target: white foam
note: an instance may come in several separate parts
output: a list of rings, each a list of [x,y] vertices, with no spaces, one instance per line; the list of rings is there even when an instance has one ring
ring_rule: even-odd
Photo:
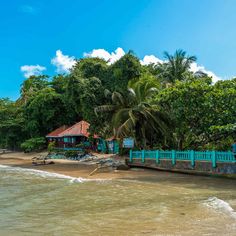
[[[5,165],[0,165],[0,168],[6,169],[10,171],[16,172],[20,172],[26,174],[30,174],[39,176],[45,178],[65,179],[67,179],[71,182],[69,183],[82,183],[87,182],[94,181],[103,182],[108,180],[98,179],[88,179],[80,177],[74,177],[62,174],[54,173],[55,172],[50,172],[39,170],[32,169],[26,168],[17,167],[13,167]]]
[[[222,212],[236,219],[236,213],[232,207],[231,207],[229,203],[223,200],[216,197],[212,197],[208,198],[205,202],[204,200],[204,205],[206,205],[208,207],[212,208],[217,211]]]
[[[9,168],[9,166],[5,165],[0,165],[0,168]]]

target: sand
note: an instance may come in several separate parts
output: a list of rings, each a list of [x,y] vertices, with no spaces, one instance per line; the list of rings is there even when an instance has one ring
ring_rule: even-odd
[[[76,161],[69,160],[53,159],[54,164],[44,165],[32,165],[32,158],[47,154],[46,152],[36,153],[11,152],[11,153],[0,154],[0,165],[6,165],[16,167],[27,168],[41,170],[55,173],[62,174],[74,177],[79,177],[93,179],[95,178],[104,179],[131,178],[154,175],[156,171],[150,170],[136,169],[132,169],[123,171],[119,170],[114,170],[110,167],[100,169],[93,174],[89,175],[97,166],[96,164],[83,163]]]

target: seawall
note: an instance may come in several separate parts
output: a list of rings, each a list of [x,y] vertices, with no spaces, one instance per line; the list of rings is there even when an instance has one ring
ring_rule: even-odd
[[[178,172],[183,173],[193,174],[210,175],[226,176],[235,177],[236,179],[236,163],[229,163],[225,162],[223,163],[217,163],[215,168],[213,167],[211,162],[203,161],[196,161],[194,166],[191,165],[191,161],[186,160],[176,161],[175,165],[173,165],[171,160],[159,160],[158,164],[155,159],[147,159],[146,157],[144,162],[142,162],[142,160],[138,158],[133,158],[131,162],[128,158],[126,160],[127,164],[131,167],[141,167],[154,169],[161,170]]]

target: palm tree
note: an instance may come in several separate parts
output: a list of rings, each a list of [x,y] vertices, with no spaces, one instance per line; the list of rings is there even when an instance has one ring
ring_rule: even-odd
[[[162,64],[159,64],[159,74],[166,82],[173,83],[178,80],[180,81],[185,79],[186,72],[187,73],[189,73],[189,70],[192,63],[196,61],[197,58],[194,56],[187,56],[185,51],[184,51],[180,49],[176,51],[174,55],[170,55],[168,52],[164,52],[164,56],[166,60],[168,61]]]
[[[128,89],[128,93],[125,97],[120,93],[114,91],[111,95],[111,104],[99,106],[95,110],[96,113],[101,112],[113,112],[111,123],[115,136],[122,139],[129,136],[134,137],[137,146],[145,148],[147,145],[147,140],[151,146],[153,139],[153,137],[156,136],[162,137],[167,135],[170,122],[166,114],[160,111],[158,106],[151,103],[151,99],[157,91],[157,87],[153,87],[153,83],[149,81],[139,81],[134,83],[130,83]]]

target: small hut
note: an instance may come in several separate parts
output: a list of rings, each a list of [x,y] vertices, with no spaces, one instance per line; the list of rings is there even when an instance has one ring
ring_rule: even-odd
[[[59,135],[63,132],[69,127],[65,125],[64,125],[60,127],[46,135],[46,137],[49,143],[51,142],[55,142],[55,146],[59,147],[63,147],[63,138]]]
[[[93,145],[93,144],[89,142],[89,135],[90,135],[88,131],[90,125],[88,122],[81,120],[83,121],[81,121],[70,127],[61,133],[60,132],[60,137],[63,138],[64,148],[76,147],[79,144],[81,144],[85,146],[86,147],[92,147]],[[95,134],[94,136],[95,140],[97,137]]]

